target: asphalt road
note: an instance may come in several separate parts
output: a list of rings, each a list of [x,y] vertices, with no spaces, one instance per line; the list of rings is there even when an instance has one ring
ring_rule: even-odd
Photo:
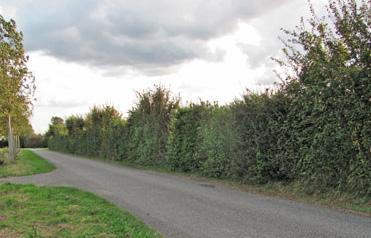
[[[77,187],[94,193],[101,196],[134,214],[148,224],[162,233],[165,237],[174,238],[202,238],[206,237],[219,238],[246,238],[255,237],[264,238],[337,237],[350,238],[354,237],[361,238],[371,238],[371,218],[306,204],[237,191],[217,185],[213,185],[200,181],[162,173],[138,170],[114,165],[98,161],[90,160],[45,150],[34,151],[56,165],[57,169],[50,173],[31,176],[7,179],[13,182],[28,183],[34,183],[40,185],[60,185]]]

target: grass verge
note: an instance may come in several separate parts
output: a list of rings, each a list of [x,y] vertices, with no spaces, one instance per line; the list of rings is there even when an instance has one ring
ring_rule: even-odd
[[[60,187],[38,187],[31,185],[1,184],[0,187],[0,237],[101,237],[154,238],[161,237],[159,234],[152,230],[143,223],[128,213],[121,210],[105,200],[87,192],[84,192],[74,188]]]
[[[265,195],[275,197],[291,200],[297,201],[309,204],[313,204],[326,207],[345,211],[360,215],[371,217],[371,198],[367,197],[358,197],[354,195],[345,193],[341,193],[336,191],[331,191],[324,193],[307,193],[303,188],[303,184],[299,182],[283,183],[278,182],[261,185],[250,185],[242,184],[234,182],[229,182],[225,181],[224,183],[228,183],[229,185],[241,190]]]
[[[0,177],[19,176],[29,175],[49,172],[55,169],[53,165],[42,158],[33,152],[26,149],[22,149],[18,155],[16,161],[5,161],[6,164],[0,165]]]

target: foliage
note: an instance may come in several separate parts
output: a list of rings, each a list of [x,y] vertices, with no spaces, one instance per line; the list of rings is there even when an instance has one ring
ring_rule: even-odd
[[[86,148],[89,154],[95,156],[107,157],[107,153],[110,149],[109,144],[108,131],[110,126],[113,121],[121,119],[121,115],[114,107],[110,106],[104,106],[100,108],[98,107],[93,107],[91,111],[90,111],[85,119],[86,137],[87,141],[86,142],[87,146]]]
[[[114,119],[110,124],[107,131],[107,136],[108,142],[107,147],[108,151],[106,153],[106,158],[113,160],[117,160],[125,158],[126,154],[126,148],[125,144],[127,141],[126,133],[127,133],[126,121],[123,119]]]
[[[198,170],[203,162],[206,158],[201,149],[202,139],[201,126],[206,122],[212,106],[209,102],[202,102],[199,104],[191,104],[187,107],[184,107],[177,110],[172,118],[170,133],[168,141],[168,164],[172,169],[187,172],[194,172]]]
[[[170,91],[160,86],[157,86],[152,90],[137,93],[138,101],[135,107],[129,112],[129,116],[127,122],[127,138],[129,138],[126,142],[126,156],[128,160],[139,161],[145,164],[159,164],[164,163],[165,159],[167,139],[169,131],[169,125],[172,112],[178,108],[179,103],[179,99],[171,96]]]
[[[6,161],[7,163],[8,158],[7,153],[8,155],[8,149],[6,148],[0,148],[0,166],[5,164]]]
[[[22,33],[17,31],[15,20],[6,21],[0,14],[0,96],[0,135],[6,135],[8,116],[12,117],[12,125],[14,133],[20,135],[30,131],[30,127],[28,119],[31,113],[33,96],[34,90],[35,90],[34,79],[27,67],[28,58],[25,54],[22,41],[23,41],[23,37]]]
[[[8,142],[6,138],[4,137],[0,137],[0,148],[8,147]]]
[[[34,134],[33,132],[33,134],[22,137],[21,138],[21,146],[24,148],[46,148],[47,146],[47,140],[44,135],[38,134]]]
[[[200,170],[201,173],[207,176],[219,178],[224,178],[233,177],[233,168],[236,157],[237,144],[238,136],[235,125],[235,118],[231,107],[227,106],[222,107],[220,106],[215,106],[211,109],[206,122],[202,123],[200,133],[202,138],[201,147],[202,152],[205,156],[206,160],[203,161]]]
[[[51,119],[51,123],[48,130],[45,134],[45,135],[47,138],[51,138],[59,136],[62,136],[67,134],[67,129],[64,124],[64,120],[62,118],[58,117],[52,117]]]
[[[280,142],[285,139],[284,135],[285,129],[283,125],[286,116],[287,106],[285,97],[279,93],[273,94],[269,91],[260,95],[248,92],[244,95],[243,100],[237,101],[231,106],[235,117],[235,126],[237,134],[236,154],[232,173],[234,177],[253,183],[265,183],[272,180],[290,180],[293,176],[293,166],[288,158],[281,157],[280,153],[280,149],[285,150],[285,148],[280,147]]]
[[[82,154],[93,156],[99,156],[105,158],[118,159],[118,154],[117,150],[112,150],[113,147],[118,147],[114,144],[120,139],[116,137],[112,137],[117,131],[112,131],[115,123],[120,124],[122,120],[121,115],[113,106],[107,106],[99,107],[95,106],[90,111],[85,118],[78,116],[70,116],[65,121],[61,118],[57,117],[53,117],[49,126],[49,129],[46,134],[48,141],[49,148],[66,152]]]
[[[287,78],[284,89],[291,101],[287,117],[287,124],[291,136],[287,142],[288,147],[297,162],[297,168],[298,176],[308,184],[307,188],[313,191],[318,188],[322,190],[331,189],[356,191],[366,194],[371,194],[371,97],[370,64],[371,46],[369,30],[371,26],[369,5],[364,1],[359,7],[354,0],[330,2],[327,10],[331,18],[327,21],[317,17],[312,9],[313,17],[309,20],[310,30],[306,30],[304,22],[294,31],[285,31],[291,38],[285,50],[287,61],[281,63],[291,69],[294,74]]]
[[[94,110],[77,124],[82,125],[82,129],[76,129],[76,118],[66,122],[67,134],[60,130],[58,136],[50,138],[50,148],[59,150],[120,160],[127,160],[146,165],[158,164],[178,171],[193,172],[219,178],[230,178],[249,183],[262,184],[273,182],[299,182],[307,193],[325,193],[329,191],[336,191],[342,193],[351,193],[358,196],[371,197],[371,126],[370,33],[370,7],[364,2],[359,6],[354,0],[340,1],[329,1],[328,11],[330,19],[317,17],[311,7],[313,17],[309,20],[310,30],[306,29],[304,22],[293,31],[283,31],[291,37],[285,44],[284,52],[287,59],[277,61],[289,72],[282,76],[282,82],[273,90],[268,90],[262,94],[246,92],[243,98],[225,106],[204,102],[179,107],[179,100],[171,97],[169,91],[158,86],[153,90],[138,93],[138,102],[129,113],[127,120],[112,116],[104,125],[93,118]],[[71,147],[71,143],[87,149]]]
[[[122,159],[126,159],[143,163],[151,164],[162,163],[165,159],[165,154],[168,130],[171,112],[178,107],[179,100],[171,97],[170,92],[161,86],[156,86],[153,90],[149,90],[138,94],[138,103],[129,113],[129,117],[127,121],[122,118],[120,113],[114,108],[110,106],[94,107],[84,118],[79,116],[70,116],[63,124],[63,119],[53,117],[47,133],[49,140],[49,148],[62,151],[100,157],[117,160]]]

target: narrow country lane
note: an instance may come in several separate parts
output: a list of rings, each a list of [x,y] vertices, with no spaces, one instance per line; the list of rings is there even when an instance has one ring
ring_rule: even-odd
[[[24,177],[1,179],[0,182],[8,181],[24,183],[32,183],[40,185],[53,185],[74,186],[101,196],[134,214],[169,238],[202,238],[206,237],[215,238],[247,238],[251,237],[268,238],[279,237],[283,238],[318,237],[367,238],[371,237],[371,218],[301,203],[237,191],[223,187],[215,186],[199,181],[162,173],[133,169],[114,165],[102,162],[44,150],[34,150],[38,154],[54,164],[58,168],[50,173]]]

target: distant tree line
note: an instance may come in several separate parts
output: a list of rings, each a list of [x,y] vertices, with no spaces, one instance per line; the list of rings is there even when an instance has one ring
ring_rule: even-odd
[[[36,134],[32,132],[25,135],[22,135],[20,138],[20,146],[23,148],[45,148],[49,145],[47,143],[47,139],[44,135],[40,134]],[[8,147],[8,140],[4,137],[5,138],[0,138],[0,148],[3,148]]]
[[[138,100],[125,119],[111,106],[95,107],[85,116],[71,116],[64,121],[60,118],[54,117],[47,133],[49,149],[115,160],[125,160],[140,164],[164,166],[177,171],[193,172],[216,178],[229,178],[248,183],[262,184],[275,181],[288,182],[299,181],[306,192],[318,192],[335,191],[352,193],[356,195],[371,197],[371,106],[370,57],[371,53],[370,30],[370,7],[365,1],[358,6],[354,0],[342,1],[330,1],[327,9],[330,17],[328,21],[318,18],[312,10],[313,16],[309,21],[309,31],[305,26],[304,22],[293,31],[285,31],[291,38],[284,42],[285,60],[277,60],[287,72],[275,90],[268,90],[264,93],[258,94],[247,91],[243,97],[228,105],[220,105],[208,102],[192,103],[183,107],[179,103],[179,98],[173,97],[167,89],[156,85],[154,89],[138,93]]]

